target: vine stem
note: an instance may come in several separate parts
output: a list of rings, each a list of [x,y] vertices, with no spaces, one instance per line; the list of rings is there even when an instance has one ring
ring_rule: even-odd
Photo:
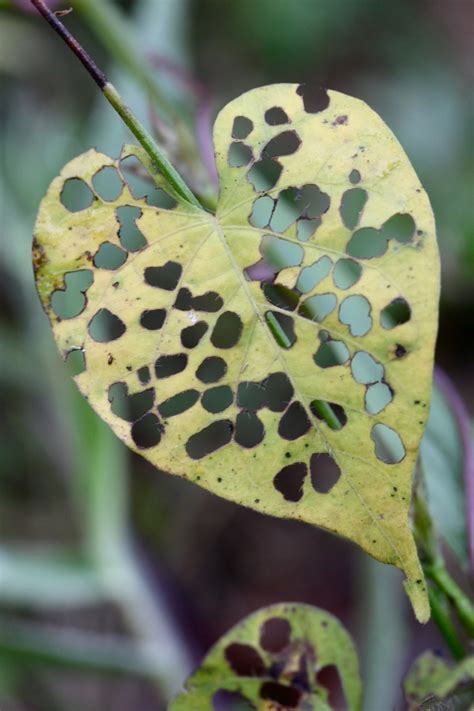
[[[455,660],[460,660],[465,657],[465,653],[454,625],[451,619],[449,612],[446,608],[445,599],[441,592],[432,586],[428,584],[428,594],[433,618],[453,656]]]
[[[461,589],[449,574],[444,565],[444,561],[439,561],[434,564],[426,566],[425,571],[426,575],[431,578],[450,601],[456,610],[460,621],[471,638],[474,638],[474,607],[470,601]]]
[[[182,177],[162,152],[151,135],[137,117],[127,105],[117,90],[107,78],[105,74],[96,64],[86,51],[69,31],[54,12],[50,10],[43,0],[31,0],[32,4],[77,57],[101,90],[106,98],[145,150],[168,183],[182,199],[194,206],[203,209],[201,205]]]

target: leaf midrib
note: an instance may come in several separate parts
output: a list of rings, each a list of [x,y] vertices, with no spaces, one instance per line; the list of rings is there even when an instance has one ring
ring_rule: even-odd
[[[227,257],[256,316],[270,341],[276,357],[280,362],[285,373],[291,382],[295,395],[304,405],[328,453],[339,465],[337,457],[327,440],[310,408],[306,398],[301,393],[295,382],[287,365],[284,356],[266,325],[263,315],[258,307],[258,303],[253,298],[244,275],[236,261],[226,237],[222,226],[216,216],[209,216],[214,221],[216,233],[220,240]],[[365,500],[345,468],[344,473],[351,488],[364,510],[366,510],[375,525],[404,568],[403,559],[396,545],[381,526],[375,513]]]

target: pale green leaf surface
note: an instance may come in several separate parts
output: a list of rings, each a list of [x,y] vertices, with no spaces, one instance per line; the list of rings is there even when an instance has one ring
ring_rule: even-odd
[[[356,652],[351,638],[335,617],[315,607],[301,604],[276,604],[253,613],[235,626],[218,641],[206,656],[198,669],[187,681],[184,690],[170,705],[170,711],[184,711],[190,709],[213,711],[222,707],[234,711],[245,711],[253,709],[264,711],[280,708],[279,703],[286,707],[309,711],[325,711],[329,710],[327,690],[317,679],[329,667],[336,667],[349,711],[356,711],[361,708],[362,689]]]
[[[442,657],[431,651],[426,651],[414,663],[406,677],[403,684],[405,696],[409,706],[409,711],[425,707],[424,702],[435,702],[457,693],[462,694],[463,700],[474,702],[474,657],[469,657],[463,660],[455,666],[449,665]],[[426,708],[430,708],[431,704],[427,703]]]
[[[88,401],[124,442],[162,469],[178,474],[220,495],[269,514],[303,520],[351,538],[375,558],[402,568],[407,578],[406,587],[419,620],[430,616],[424,582],[408,520],[412,473],[429,408],[439,286],[439,265],[433,217],[429,202],[403,150],[380,118],[360,100],[331,91],[329,107],[313,114],[306,110],[299,86],[277,85],[253,90],[227,105],[217,118],[214,135],[221,188],[216,217],[177,199],[173,209],[151,207],[140,192],[131,193],[121,163],[92,150],[68,164],[51,186],[41,206],[36,227],[34,253],[38,290],[63,356],[85,358],[75,380]],[[66,180],[79,177],[88,186],[82,210],[72,212],[60,202]],[[105,166],[120,169],[119,190],[103,199],[97,192],[97,174]],[[164,184],[140,149],[127,147],[122,157],[135,154],[160,186]],[[142,235],[137,245],[121,241],[134,220]],[[96,328],[104,314],[115,321],[116,333]],[[113,269],[103,267],[103,243],[113,255]],[[128,229],[123,226],[124,206],[128,206]],[[260,283],[264,259],[267,284]]]

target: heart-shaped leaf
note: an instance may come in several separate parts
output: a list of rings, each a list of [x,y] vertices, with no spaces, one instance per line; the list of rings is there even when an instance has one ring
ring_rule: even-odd
[[[427,197],[402,149],[382,120],[361,101],[336,92],[320,95],[295,85],[274,85],[251,91],[226,106],[215,123],[215,144],[221,191],[216,216],[187,204],[171,192],[141,149],[127,147],[118,161],[92,150],[71,162],[53,182],[39,212],[34,250],[37,285],[62,355],[75,364],[77,384],[88,401],[124,442],[162,469],[183,476],[220,495],[269,514],[307,521],[352,539],[375,558],[400,567],[407,575],[406,587],[420,621],[430,616],[425,587],[408,520],[412,473],[429,409],[439,286],[439,264],[432,211]],[[156,181],[148,192],[141,179],[148,174]]]
[[[311,711],[329,711],[333,706],[329,705],[327,683],[331,682],[331,688],[338,686],[345,698],[344,708],[355,711],[361,708],[362,689],[356,652],[351,638],[335,617],[315,607],[301,604],[277,604],[258,611],[243,620],[222,637],[205,657],[200,667],[188,680],[183,691],[170,705],[170,711],[197,709],[201,711],[238,711],[267,710],[280,708]]]

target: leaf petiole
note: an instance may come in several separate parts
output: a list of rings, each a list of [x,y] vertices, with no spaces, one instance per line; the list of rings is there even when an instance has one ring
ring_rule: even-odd
[[[54,12],[48,8],[43,0],[31,0],[32,4],[73,52],[78,58],[99,87],[109,102],[148,154],[169,184],[182,199],[194,206],[202,209],[202,206],[181,176],[161,150],[151,135],[123,99],[117,90],[107,78],[104,72],[98,67],[90,56],[69,31]]]

